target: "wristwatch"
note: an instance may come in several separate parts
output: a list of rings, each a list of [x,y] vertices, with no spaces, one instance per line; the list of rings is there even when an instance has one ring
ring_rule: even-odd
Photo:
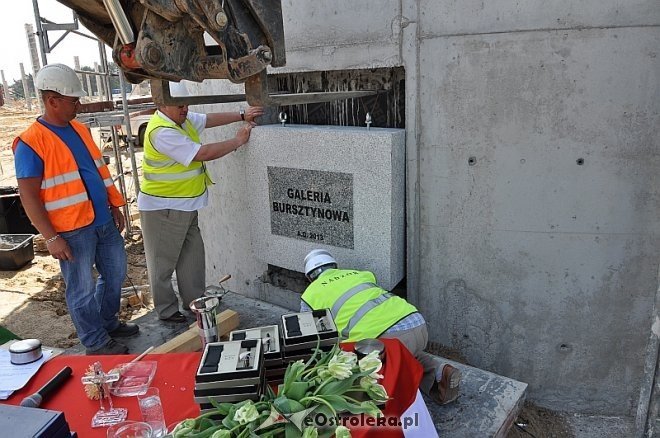
[[[242,121],[245,121],[245,110],[241,108],[239,111],[240,116]]]

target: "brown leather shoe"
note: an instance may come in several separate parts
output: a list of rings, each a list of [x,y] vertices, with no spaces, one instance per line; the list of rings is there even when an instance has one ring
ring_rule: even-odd
[[[442,372],[441,379],[436,381],[431,389],[430,394],[436,402],[442,405],[447,404],[457,399],[459,395],[459,389],[461,377],[461,373],[460,370],[450,365],[447,364],[443,367]]]
[[[175,323],[183,323],[187,322],[187,318],[181,313],[178,311],[171,316],[166,318],[161,318],[161,321],[163,321]]]

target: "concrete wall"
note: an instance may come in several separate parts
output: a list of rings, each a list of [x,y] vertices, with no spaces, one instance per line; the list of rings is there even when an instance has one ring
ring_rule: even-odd
[[[405,0],[372,2],[283,0],[288,63],[282,71],[328,70],[400,65],[406,67],[408,294],[429,320],[431,339],[462,350],[471,364],[530,383],[530,398],[552,408],[611,414],[632,414],[639,394],[660,258],[660,4],[655,0],[599,0],[542,2]],[[227,271],[234,275],[230,288],[256,297],[266,290],[254,274],[265,269],[250,252],[242,151],[209,166],[219,184],[212,189],[213,199],[201,219],[208,250],[217,262],[209,265],[210,281]],[[226,82],[203,84],[204,92],[228,92]],[[206,139],[221,138],[233,132],[230,128],[207,133]],[[224,105],[206,109],[227,110],[238,106]]]

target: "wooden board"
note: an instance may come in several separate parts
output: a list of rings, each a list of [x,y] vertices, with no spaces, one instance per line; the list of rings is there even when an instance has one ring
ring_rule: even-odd
[[[196,323],[193,323],[187,331],[179,335],[154,349],[151,353],[159,353],[192,352],[201,350],[201,342],[198,329]],[[220,337],[228,335],[229,332],[235,329],[239,326],[239,317],[238,313],[230,309],[228,309],[215,316],[218,327],[218,333]]]

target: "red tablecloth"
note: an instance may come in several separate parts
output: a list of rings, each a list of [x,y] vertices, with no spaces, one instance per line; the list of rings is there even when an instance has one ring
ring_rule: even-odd
[[[385,345],[385,357],[383,367],[380,372],[384,377],[381,382],[391,399],[387,402],[383,411],[386,420],[394,420],[394,422],[387,422],[387,424],[397,424],[401,416],[414,401],[423,375],[423,369],[421,365],[400,341],[396,339],[380,339]],[[364,426],[356,427],[348,424],[353,438],[364,437],[402,437],[403,433],[400,427]],[[347,351],[353,351],[353,344],[343,343],[341,348]],[[368,424],[363,415],[362,424]]]
[[[87,398],[80,380],[89,366],[98,360],[106,371],[121,363],[130,362],[136,355],[123,355],[119,356],[58,356],[44,364],[34,378],[21,390],[13,394],[5,403],[18,405],[23,398],[35,392],[64,367],[71,366],[73,374],[59,391],[43,403],[40,407],[64,412],[71,430],[76,431],[81,438],[94,437],[105,437],[107,428],[91,428],[91,420],[99,407],[99,402]],[[199,415],[199,407],[193,402],[194,377],[200,358],[200,353],[176,353],[163,355],[148,355],[144,360],[153,360],[158,362],[157,369],[152,385],[159,388],[167,426],[183,419]],[[136,397],[113,397],[114,406],[128,408],[128,420],[142,421]]]
[[[99,407],[99,402],[88,399],[85,394],[80,380],[88,366],[99,360],[106,371],[121,363],[130,362],[136,355],[124,355],[122,356],[59,356],[44,364],[35,377],[21,390],[16,392],[7,400],[0,403],[18,405],[23,398],[35,392],[65,366],[70,366],[73,371],[72,377],[51,397],[42,404],[42,408],[63,411],[72,431],[76,431],[81,438],[106,436],[106,428],[91,428],[91,419]],[[199,415],[199,407],[193,401],[194,378],[200,358],[200,353],[175,353],[162,355],[148,355],[144,360],[153,360],[159,363],[152,385],[159,389],[167,425]],[[393,399],[388,402],[384,411],[386,415],[399,417],[414,400],[422,374],[422,367],[399,341],[394,339],[382,339],[386,346],[386,360],[382,373],[384,377],[382,384]],[[351,427],[354,436],[402,436],[400,429],[396,428],[361,427],[357,428]],[[128,420],[140,421],[141,417],[136,397],[113,397],[114,406],[128,408]],[[350,349],[349,344],[342,348]]]

